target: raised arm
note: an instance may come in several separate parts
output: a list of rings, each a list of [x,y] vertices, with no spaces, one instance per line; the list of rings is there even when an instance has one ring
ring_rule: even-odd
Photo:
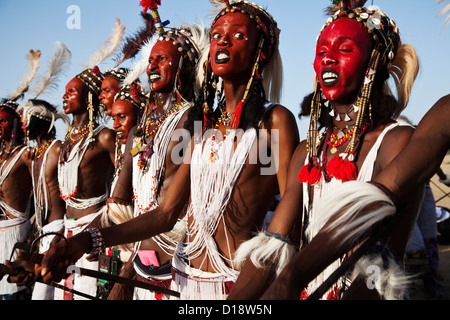
[[[447,123],[450,118],[450,96],[446,96],[438,101],[425,116],[419,124],[408,144],[389,165],[385,168],[374,178],[374,182],[382,184],[386,189],[380,190],[376,187],[368,185],[372,191],[377,192],[370,202],[353,213],[353,217],[363,220],[368,214],[373,214],[382,205],[386,205],[384,209],[378,212],[390,210],[389,216],[395,212],[395,204],[399,205],[405,202],[407,196],[425,182],[435,173],[447,151],[449,147],[450,135],[450,130]],[[353,248],[355,242],[345,242],[347,234],[341,233],[337,235],[329,225],[335,221],[343,212],[338,212],[311,241],[296,256],[293,260],[283,271],[262,298],[267,299],[298,299],[303,289],[329,264]],[[370,225],[364,232],[359,231],[353,240],[361,240],[368,236],[372,229]],[[327,247],[326,253],[322,248]],[[389,200],[388,194],[393,201]]]

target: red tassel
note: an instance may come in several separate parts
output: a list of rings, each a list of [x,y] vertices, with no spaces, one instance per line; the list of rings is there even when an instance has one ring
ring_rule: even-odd
[[[298,175],[298,178],[301,183],[308,182],[309,180],[309,164],[303,166]]]
[[[240,119],[243,108],[245,103],[243,99],[238,105],[234,112],[233,113],[231,121],[231,123],[234,127],[234,129],[237,129],[239,126]]]
[[[309,163],[304,166],[303,166],[298,175],[298,178],[301,183],[305,183],[314,184],[319,180],[321,172],[321,170],[320,166],[311,164],[312,163]]]
[[[94,74],[103,76],[103,75],[100,70],[98,66],[94,66],[92,69],[92,73]]]
[[[308,183],[312,185],[316,183],[320,178],[321,170],[320,166],[316,165],[314,167],[313,165],[310,171],[309,181],[310,182]]]
[[[345,161],[342,166],[342,179],[340,180],[347,181],[352,180],[356,180],[357,178],[357,173],[356,164],[352,161]]]
[[[339,174],[340,176],[340,169],[343,163],[343,161],[341,157],[337,156],[335,156],[328,162],[327,166],[327,170],[330,175],[336,178],[340,179]]]
[[[142,8],[143,6],[143,12],[145,13],[149,10],[156,10],[159,5],[161,5],[161,0],[141,0],[139,4]]]

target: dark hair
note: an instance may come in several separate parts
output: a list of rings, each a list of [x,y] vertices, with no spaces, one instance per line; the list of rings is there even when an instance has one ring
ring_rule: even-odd
[[[49,133],[49,128],[51,123],[49,120],[43,119],[37,116],[31,116],[27,129],[28,132],[31,139],[35,139],[36,137],[41,136],[48,133],[51,137],[55,137],[56,133],[56,130],[54,126]],[[52,113],[56,113],[57,109],[56,107],[46,101],[38,99],[30,100],[33,104],[33,105],[37,105],[42,106]]]

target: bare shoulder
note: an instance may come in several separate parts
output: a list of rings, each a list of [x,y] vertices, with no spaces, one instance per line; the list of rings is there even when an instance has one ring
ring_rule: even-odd
[[[378,153],[377,160],[377,164],[381,170],[387,166],[408,144],[413,134],[415,129],[411,126],[405,125],[400,125],[393,128],[386,133],[380,146]]]
[[[268,129],[276,129],[289,128],[296,127],[296,122],[295,117],[291,111],[285,107],[279,104],[276,104],[269,109],[264,116],[263,121],[263,128]]]
[[[398,126],[393,128],[386,133],[384,138],[383,140],[383,144],[386,144],[391,146],[394,145],[398,145],[396,144],[402,145],[409,142],[410,139],[415,130],[414,127],[407,125],[400,125]]]
[[[116,135],[114,130],[109,128],[105,128],[101,130],[98,136],[98,140],[100,144],[104,146],[105,148],[109,148],[111,145],[114,146],[115,146],[115,139]]]

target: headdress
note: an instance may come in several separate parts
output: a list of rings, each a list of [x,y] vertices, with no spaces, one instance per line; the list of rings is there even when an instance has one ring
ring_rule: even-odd
[[[418,61],[415,51],[411,46],[401,44],[399,31],[394,20],[390,19],[386,14],[375,7],[353,7],[364,5],[365,1],[333,1],[331,6],[326,9],[333,16],[328,19],[321,32],[334,21],[342,17],[354,19],[364,25],[374,40],[374,45],[359,95],[357,104],[353,107],[358,113],[352,137],[344,153],[334,158],[328,163],[328,167],[339,168],[339,175],[335,177],[345,181],[356,179],[355,148],[363,132],[363,126],[370,106],[373,86],[376,74],[383,68],[392,76],[397,87],[398,97],[398,106],[392,117],[398,116],[405,107],[408,101],[411,88],[418,72]],[[318,81],[316,78],[314,95],[311,103],[310,124],[308,132],[309,163],[303,167],[299,174],[300,181],[313,184],[319,179],[321,170],[318,159],[319,147],[319,120],[322,111],[323,97]],[[386,93],[392,95],[386,81],[383,88]]]
[[[5,109],[11,112],[16,116],[14,119],[13,130],[12,143],[10,144],[8,154],[18,143],[23,145],[23,135],[19,125],[18,126],[18,121],[20,118],[20,114],[18,111],[18,101],[29,89],[31,83],[35,77],[39,68],[40,62],[41,50],[33,51],[35,50],[30,50],[26,57],[29,63],[29,69],[25,77],[22,81],[18,87],[7,99],[3,99],[0,103],[0,109]]]
[[[16,90],[11,94],[10,94],[8,98],[4,99],[0,102],[0,108],[6,108],[12,111],[20,118],[20,114],[17,113],[17,109],[18,105],[17,100],[23,97],[23,96],[29,89],[31,83],[35,77],[38,71],[40,64],[40,60],[41,52],[40,50],[34,51],[35,50],[30,50],[26,57],[29,63],[29,69],[25,77],[20,84]]]
[[[139,110],[139,114],[143,112],[146,106],[147,96],[146,92],[143,89],[141,85],[139,80],[136,80],[132,83],[126,85],[119,90],[114,99],[114,101],[119,100],[124,100],[128,101],[135,107]]]
[[[204,71],[200,62],[207,54],[209,46],[209,33],[207,29],[200,25],[192,24],[166,30],[164,28],[169,24],[168,20],[162,23],[157,8],[161,1],[149,0],[147,1],[141,1],[140,5],[144,8],[144,12],[151,10],[157,28],[157,32],[141,49],[141,58],[138,62],[134,64],[123,83],[125,85],[130,85],[133,81],[146,72],[148,65],[148,60],[152,49],[155,44],[160,41],[168,41],[178,48],[178,51],[182,54],[178,65],[177,74],[174,85],[174,90],[178,102],[193,102],[185,99],[183,95],[184,88],[180,87],[180,74],[181,70],[187,71],[192,77],[192,82],[195,93],[200,91],[203,76],[199,77],[200,71]],[[146,119],[145,118],[149,104],[147,104],[142,120],[136,133],[141,131]]]
[[[231,123],[236,129],[239,125],[241,112],[244,106],[247,101],[249,92],[255,78],[262,79],[263,85],[266,92],[269,92],[269,99],[274,102],[278,102],[280,97],[282,78],[282,67],[281,60],[278,49],[279,35],[280,31],[274,18],[263,8],[254,3],[243,0],[210,0],[220,11],[214,19],[212,25],[221,17],[229,13],[237,12],[245,14],[250,17],[251,20],[255,22],[257,29],[261,31],[261,35],[255,57],[252,73],[242,100],[238,105],[232,117]],[[211,74],[206,73],[204,87],[205,102],[203,107],[204,109],[204,127],[207,120],[212,111],[212,106],[208,105],[207,89],[208,83],[207,77],[211,77]],[[207,64],[205,69],[210,70],[210,59],[208,56]],[[264,78],[261,74],[264,67]]]
[[[56,42],[54,45],[53,53],[49,61],[46,73],[38,78],[36,83],[30,90],[34,97],[33,99],[26,100],[19,105],[18,110],[22,115],[22,124],[28,129],[33,117],[48,122],[48,134],[53,129],[55,120],[62,119],[68,128],[69,120],[67,116],[58,112],[56,107],[43,100],[39,100],[38,98],[47,91],[58,87],[57,82],[59,76],[66,67],[69,62],[71,57],[71,53],[64,44],[60,42]],[[28,130],[27,131],[27,141],[28,139]]]

